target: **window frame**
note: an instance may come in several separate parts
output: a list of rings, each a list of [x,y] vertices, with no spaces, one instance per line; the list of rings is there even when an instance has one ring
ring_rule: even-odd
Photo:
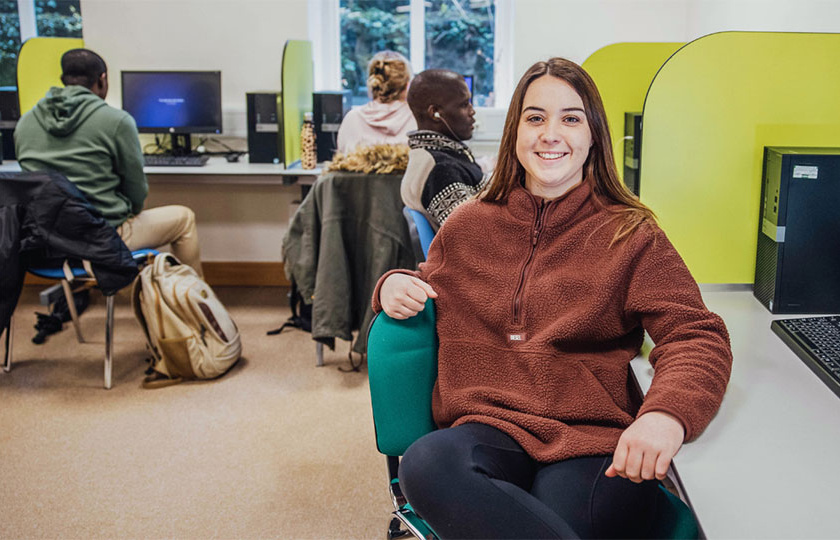
[[[35,0],[17,0],[19,21],[21,45],[28,39],[37,37],[37,26],[35,6]]]

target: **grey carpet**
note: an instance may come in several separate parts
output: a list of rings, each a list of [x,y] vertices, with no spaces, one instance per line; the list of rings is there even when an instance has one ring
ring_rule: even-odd
[[[390,510],[384,457],[376,453],[365,364],[360,372],[345,373],[349,344],[339,341],[336,353],[326,350],[324,367],[315,367],[314,341],[300,330],[289,330],[275,337],[264,334],[290,316],[283,288],[220,288],[216,290],[241,330],[244,349],[243,359],[222,379],[146,391],[140,385],[146,367],[143,338],[125,295],[117,297],[113,389],[102,389],[105,301],[94,291],[92,305],[82,316],[83,330],[89,343],[77,344],[71,325],[39,347],[32,344],[38,288],[27,287],[16,311],[14,362],[11,372],[0,374],[0,538],[383,538]]]

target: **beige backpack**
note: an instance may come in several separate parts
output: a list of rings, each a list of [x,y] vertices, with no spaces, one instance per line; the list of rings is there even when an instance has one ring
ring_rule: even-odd
[[[151,373],[144,381],[143,387],[160,387],[191,379],[210,379],[224,374],[241,356],[241,345],[239,331],[229,314],[211,289],[190,266],[181,263],[169,252],[156,255],[153,263],[143,268],[134,283],[132,291],[132,305],[136,316],[146,334],[148,347],[152,355]]]

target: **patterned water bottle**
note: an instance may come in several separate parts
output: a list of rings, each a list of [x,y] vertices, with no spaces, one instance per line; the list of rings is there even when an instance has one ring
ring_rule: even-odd
[[[304,119],[301,129],[301,165],[303,169],[313,169],[317,166],[316,143],[313,116],[313,112],[305,112]]]

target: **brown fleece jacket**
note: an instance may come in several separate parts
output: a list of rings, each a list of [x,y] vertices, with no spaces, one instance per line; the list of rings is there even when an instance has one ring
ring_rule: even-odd
[[[413,274],[430,283],[436,292],[437,328],[439,339],[438,376],[433,395],[433,415],[440,428],[471,422],[490,424],[512,436],[536,460],[547,463],[585,455],[607,455],[614,451],[621,432],[643,413],[660,410],[676,416],[686,428],[686,441],[698,436],[719,408],[729,377],[732,359],[727,331],[721,318],[706,309],[697,286],[678,253],[655,223],[644,223],[628,237],[609,247],[620,221],[600,204],[587,181],[558,199],[545,203],[518,186],[503,204],[472,200],[460,206],[433,240],[427,261]],[[656,344],[649,357],[656,373],[641,407],[634,400],[628,365],[642,345],[645,329]],[[373,297],[374,311],[380,311],[379,289],[388,273],[380,279]]]

